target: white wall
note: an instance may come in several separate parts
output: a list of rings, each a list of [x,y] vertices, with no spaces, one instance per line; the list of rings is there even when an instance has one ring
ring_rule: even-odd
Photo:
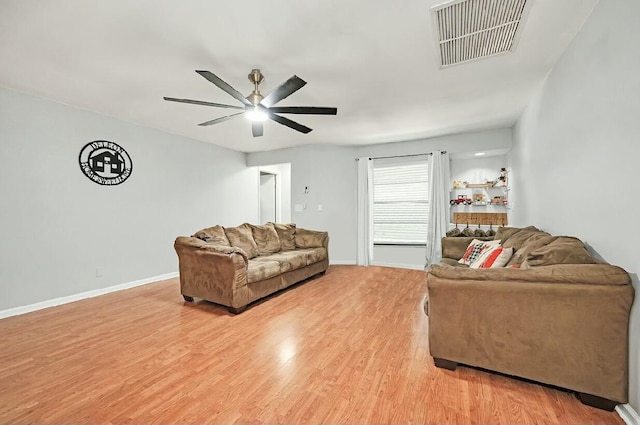
[[[330,261],[334,264],[342,263],[356,264],[356,167],[355,158],[427,153],[436,150],[446,150],[451,153],[473,151],[480,149],[488,151],[499,150],[506,152],[511,146],[511,129],[499,129],[473,133],[469,133],[423,140],[356,147],[326,146],[309,146],[248,154],[247,163],[251,166],[257,166],[287,162],[291,162],[292,200],[292,207],[296,204],[306,204],[307,208],[301,212],[292,211],[292,221],[301,227],[330,231]],[[424,248],[408,247],[376,247],[374,251],[374,264],[403,265],[407,267],[419,267],[424,265]],[[304,194],[304,186],[309,187],[309,194]],[[324,211],[317,211],[318,204],[322,205]]]
[[[254,222],[258,219],[257,169],[246,168],[244,154],[123,122],[115,119],[5,89],[0,89],[0,157],[3,161],[0,173],[0,311],[177,271],[177,259],[172,243],[177,235],[189,235],[201,228],[215,224],[234,225],[247,221]],[[78,162],[79,150],[87,143],[96,140],[110,140],[126,148],[133,161],[132,176],[121,185],[109,187],[95,184],[82,174]],[[96,277],[97,267],[103,268],[103,277]]]
[[[640,227],[637,222],[640,200],[636,187],[640,176],[637,163],[640,156],[640,77],[640,26],[638,22],[640,3],[636,0],[601,0],[588,20],[519,120],[514,129],[514,147],[508,158],[513,171],[512,182],[517,202],[512,214],[516,225],[535,225],[554,234],[574,235],[581,238],[599,255],[609,262],[624,268],[630,273],[637,292],[640,267],[637,245],[640,238]],[[640,308],[636,300],[632,313],[630,332],[630,405],[640,412]]]

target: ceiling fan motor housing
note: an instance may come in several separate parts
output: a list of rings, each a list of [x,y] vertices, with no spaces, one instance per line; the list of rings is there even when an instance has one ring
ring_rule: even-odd
[[[249,80],[255,85],[257,85],[261,83],[264,79],[264,77],[260,70],[261,69],[252,69],[251,73],[248,76]]]
[[[251,81],[254,85],[254,90],[246,99],[250,101],[254,106],[257,106],[263,98],[259,90],[259,85],[264,79],[263,75],[259,69],[252,69],[251,73],[248,74],[249,81]]]

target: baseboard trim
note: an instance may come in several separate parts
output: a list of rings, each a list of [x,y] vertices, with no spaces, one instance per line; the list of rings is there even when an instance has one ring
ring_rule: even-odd
[[[618,414],[627,425],[640,425],[640,415],[628,404],[623,404],[617,405],[615,409]]]
[[[110,293],[135,287],[166,279],[174,278],[179,276],[178,271],[156,276],[98,289],[94,290],[48,300],[28,305],[8,309],[0,311],[0,319],[23,314],[51,307],[69,303]]]
[[[341,260],[333,261],[335,260],[330,260],[329,264],[332,265],[355,265],[357,264],[353,261],[345,260]]]
[[[389,267],[396,268],[400,268],[416,270],[424,270],[425,268],[424,264],[418,265],[409,264],[391,263],[374,262],[370,265],[376,266]]]

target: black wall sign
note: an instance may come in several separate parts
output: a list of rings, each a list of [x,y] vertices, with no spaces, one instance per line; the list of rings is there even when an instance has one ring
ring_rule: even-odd
[[[79,159],[80,168],[85,175],[91,180],[101,185],[117,185],[124,182],[132,173],[132,162],[130,156],[122,147],[115,143],[107,141],[94,141],[85,145],[80,152]]]

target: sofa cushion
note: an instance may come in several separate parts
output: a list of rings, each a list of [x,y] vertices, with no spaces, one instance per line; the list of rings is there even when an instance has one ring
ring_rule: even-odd
[[[587,251],[582,241],[574,237],[559,237],[549,244],[532,251],[527,255],[525,265],[531,267],[552,265],[557,264],[596,264],[597,262]]]
[[[259,256],[273,254],[279,252],[281,249],[280,241],[277,233],[272,223],[268,223],[262,226],[258,225],[250,225],[255,243],[257,247],[257,252]]]
[[[499,240],[491,241],[482,241],[477,239],[473,239],[468,246],[464,254],[458,261],[461,264],[469,265],[473,263],[482,253],[492,247],[498,246],[500,242]]]
[[[531,235],[530,236],[515,253],[509,262],[508,265],[522,264],[525,259],[530,252],[539,248],[547,245],[552,242],[558,238],[557,236],[551,236],[544,232],[539,232]]]
[[[267,256],[258,257],[253,261],[277,261],[280,266],[280,272],[283,273],[301,268],[307,266],[307,254],[300,250],[295,250],[293,251],[284,251]]]
[[[253,259],[249,261],[247,268],[247,283],[252,283],[260,281],[271,278],[277,276],[281,273],[280,268],[280,264],[276,261],[262,260],[258,261]]]
[[[463,264],[459,263],[458,260],[451,258],[444,258],[444,256],[441,260],[440,264],[442,264],[454,267],[462,267],[467,268],[470,266]]]
[[[273,225],[278,235],[280,243],[280,247],[281,251],[285,251],[294,250],[296,247],[295,242],[296,224],[290,223],[291,224],[267,223]]]
[[[327,259],[327,250],[323,247],[316,247],[318,248],[298,249],[297,251],[304,253],[306,257],[306,265],[310,265],[323,260]]]
[[[303,229],[297,228],[295,236],[295,244],[297,248],[310,248],[323,247],[324,240],[326,236],[326,232],[322,232],[314,231]]]
[[[245,251],[250,259],[255,257],[258,255],[257,246],[254,239],[250,225],[246,223],[242,224],[242,225],[235,227],[224,228],[226,236],[228,237],[229,243],[233,246],[239,247]]]
[[[206,242],[221,246],[230,246],[229,241],[222,226],[217,225],[215,226],[203,229],[197,232],[191,236],[202,240]]]
[[[522,228],[510,227],[499,227],[494,238],[495,239],[499,239],[503,241],[503,243],[507,241],[509,237],[510,237],[514,234],[522,230]]]
[[[533,226],[528,226],[524,228],[518,228],[500,227],[496,233],[495,239],[500,239],[503,245],[513,237],[523,231],[528,232],[536,232],[541,230]]]
[[[502,245],[507,248],[512,247],[516,251],[520,249],[528,242],[545,236],[549,236],[551,235],[538,229],[532,226],[519,230],[505,240],[502,240]]]

